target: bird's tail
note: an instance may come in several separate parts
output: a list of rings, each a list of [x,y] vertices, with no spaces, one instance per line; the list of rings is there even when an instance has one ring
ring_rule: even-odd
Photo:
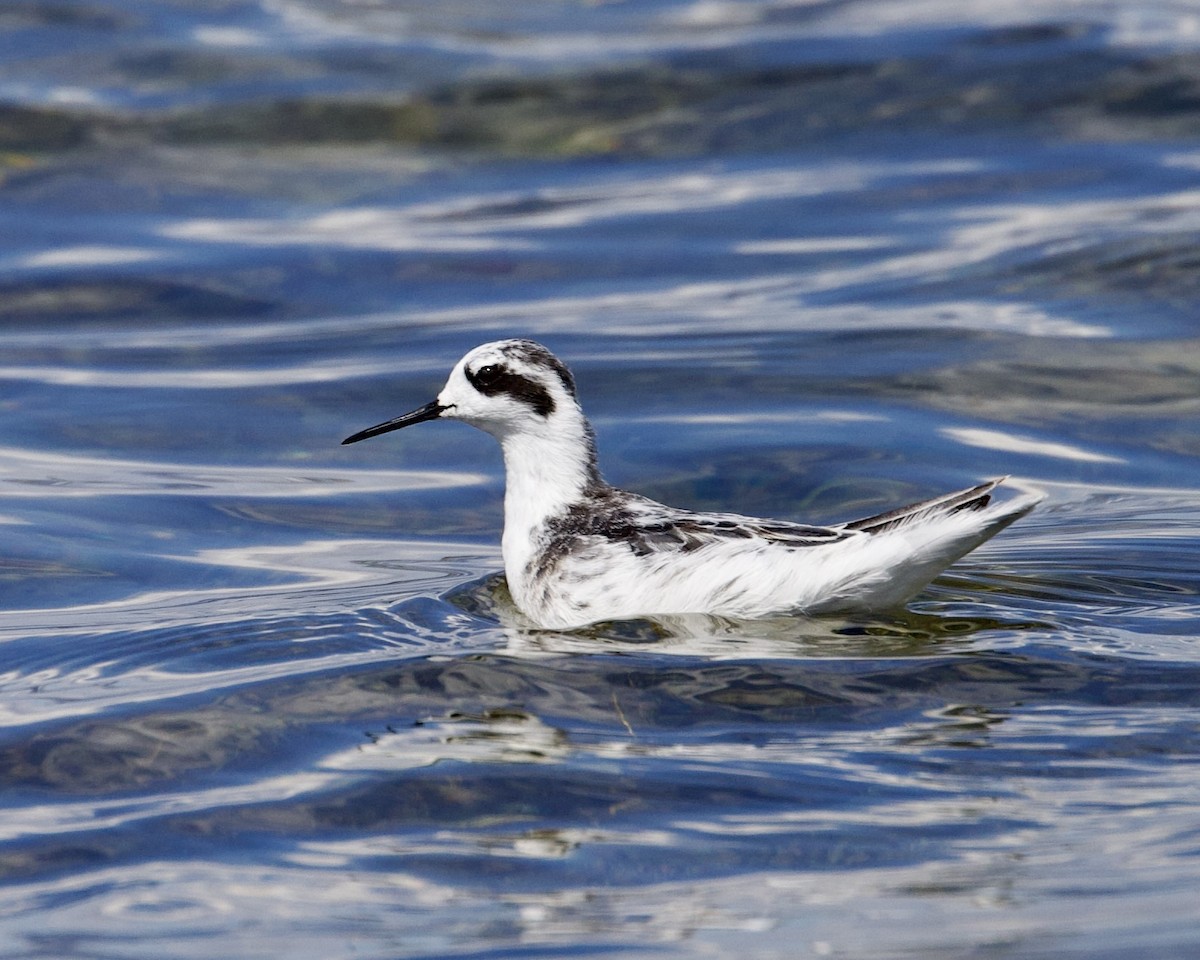
[[[974,487],[915,503],[880,514],[842,524],[841,528],[871,533],[877,533],[903,524],[918,516],[934,516],[938,514],[947,514],[964,510],[983,510],[991,501],[991,492],[1008,477],[999,477],[984,482]]]
[[[1035,493],[995,505],[990,494],[1005,478],[996,478],[977,486],[841,525],[845,529],[868,534],[858,541],[862,548],[859,564],[848,563],[844,585],[820,604],[820,611],[879,611],[898,607],[932,581],[941,571],[1031,511],[1041,497]]]

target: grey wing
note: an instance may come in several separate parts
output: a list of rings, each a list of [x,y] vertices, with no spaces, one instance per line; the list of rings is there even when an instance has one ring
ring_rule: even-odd
[[[704,514],[664,507],[651,500],[637,505],[629,515],[631,530],[636,540],[635,552],[648,553],[669,550],[689,552],[711,544],[755,540],[792,548],[815,547],[863,535],[854,530],[747,517],[733,514]]]
[[[623,494],[619,507],[606,516],[605,533],[609,539],[625,543],[638,555],[666,552],[689,552],[713,544],[755,540],[792,549],[816,547],[857,537],[874,535],[927,516],[982,509],[989,504],[992,492],[1005,478],[997,478],[973,487],[837,526],[820,526],[726,514],[697,513],[667,506],[637,495]]]

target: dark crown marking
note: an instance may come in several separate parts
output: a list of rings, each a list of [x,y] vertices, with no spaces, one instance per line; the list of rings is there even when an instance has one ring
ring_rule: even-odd
[[[503,363],[488,363],[474,370],[467,368],[464,373],[472,386],[481,393],[488,396],[506,394],[529,405],[539,416],[548,417],[556,410],[555,401],[544,385],[531,378],[515,372]],[[576,395],[573,377],[566,366],[543,346],[531,340],[513,340],[499,349],[503,356],[535,368],[542,367],[554,373],[571,396]]]
[[[501,348],[501,352],[505,357],[524,362],[531,366],[547,368],[555,374],[572,397],[576,397],[576,386],[572,375],[566,365],[542,345],[532,340],[522,339],[508,342]]]

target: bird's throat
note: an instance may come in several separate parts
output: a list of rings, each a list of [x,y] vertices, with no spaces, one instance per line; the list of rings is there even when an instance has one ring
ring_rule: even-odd
[[[511,588],[518,589],[525,569],[540,543],[549,520],[563,515],[571,507],[604,486],[596,465],[594,444],[588,431],[574,436],[523,433],[501,439],[506,471],[505,514],[503,549],[506,572]]]

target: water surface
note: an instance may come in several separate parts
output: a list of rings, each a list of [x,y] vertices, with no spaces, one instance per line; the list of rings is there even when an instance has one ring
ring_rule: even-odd
[[[594,957],[1185,958],[1200,950],[1198,814],[1200,335],[1196,332],[1200,29],[1190,3],[938,3],[932,2],[533,4],[508,12],[467,4],[26,2],[0,12],[0,738],[0,957]],[[891,617],[737,623],[687,617],[558,633],[515,626],[500,571],[502,465],[493,441],[463,425],[429,425],[350,448],[340,438],[430,400],[459,355],[479,342],[513,334],[540,338],[573,366],[610,481],[682,506],[832,523],[1005,473],[1046,502]]]

